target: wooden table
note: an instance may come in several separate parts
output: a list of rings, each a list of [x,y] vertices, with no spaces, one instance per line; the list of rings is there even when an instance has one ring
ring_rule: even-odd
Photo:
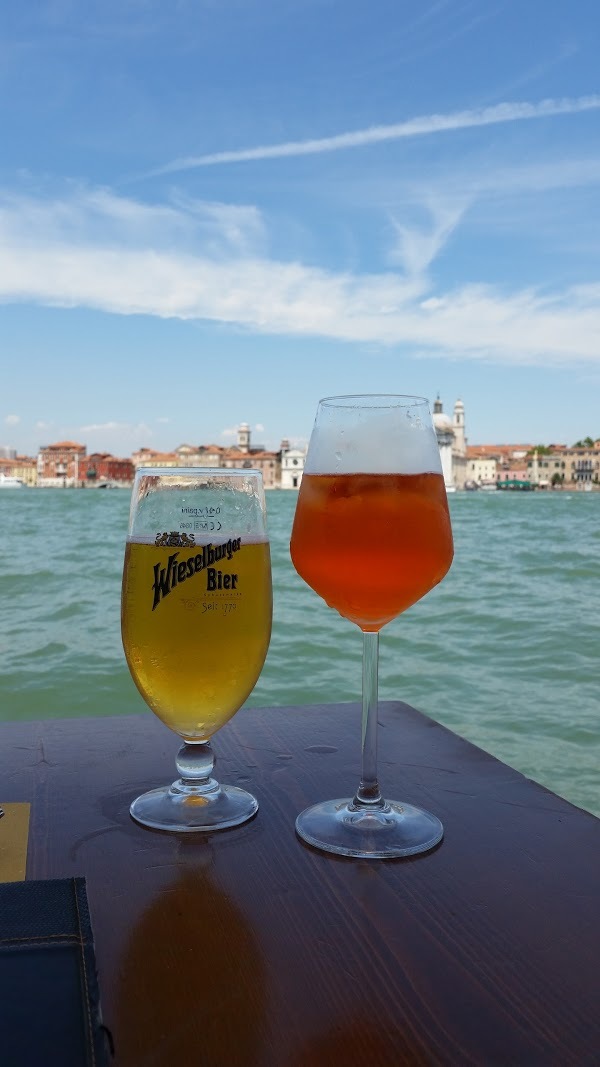
[[[388,702],[380,706],[380,777],[385,794],[421,804],[442,817],[445,841],[430,855],[391,861],[359,861],[318,853],[296,839],[294,817],[309,802],[353,793],[359,773],[359,708],[352,704],[242,711],[215,739],[220,779],[249,786],[261,801],[258,816],[248,825],[215,834],[178,836],[146,831],[129,819],[128,804],[142,790],[172,780],[177,739],[151,716],[2,725],[0,777],[3,800],[32,801],[28,870],[30,879],[86,875],[105,1021],[114,1036],[117,1067],[255,1067],[422,1065],[591,1065],[600,1062],[598,1016],[600,823],[407,706]]]

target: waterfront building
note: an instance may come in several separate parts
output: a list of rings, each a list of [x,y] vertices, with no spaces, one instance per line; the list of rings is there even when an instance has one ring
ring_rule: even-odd
[[[14,456],[11,458],[0,457],[0,473],[7,477],[19,479],[24,484],[28,486],[35,486],[37,483],[37,462],[34,458],[23,456],[18,456],[15,449],[10,451],[14,451]]]
[[[564,455],[565,449],[562,445],[559,450],[549,452],[544,449],[540,455],[540,449],[535,449],[528,459],[527,466],[527,476],[531,483],[540,489],[546,489],[558,485],[562,485],[565,479],[565,469],[566,465]]]
[[[141,448],[132,454],[133,468],[153,466],[163,467],[196,466],[209,468],[248,469],[257,469],[261,471],[265,488],[295,488],[299,486],[304,466],[305,452],[299,449],[291,449],[288,441],[283,441],[279,451],[269,451],[262,445],[252,443],[249,423],[241,423],[237,430],[237,444],[228,447],[212,444],[201,445],[181,444],[171,453],[161,453],[147,447]]]
[[[542,451],[534,449],[528,458],[528,474],[531,481],[542,489],[558,485],[584,489],[586,485],[600,485],[600,440],[591,447],[569,448],[564,445],[551,445]]]
[[[281,468],[281,489],[298,489],[301,483],[306,454],[303,450],[296,448],[291,448],[288,439],[283,439],[280,446]]]
[[[529,482],[527,467],[523,464],[519,465],[515,464],[507,467],[503,467],[497,475],[497,485],[507,482],[518,482],[525,483]]]
[[[571,459],[571,478],[578,488],[585,487],[590,484],[594,484],[598,485],[600,481],[600,450],[590,450],[576,449]]]
[[[117,458],[109,453],[92,453],[87,459],[87,465],[85,473],[87,485],[96,485],[104,482],[108,482],[122,486],[130,486],[134,476],[134,466],[130,458]]]
[[[37,485],[48,487],[67,487],[80,486],[85,481],[87,447],[71,441],[65,441],[40,447],[37,460]]]
[[[525,444],[492,444],[490,445],[468,445],[467,450],[468,480],[482,487],[509,481],[531,480],[527,472],[527,457],[532,451],[533,446]]]
[[[279,453],[266,450],[262,445],[252,446],[250,426],[246,423],[241,423],[237,432],[237,445],[231,447],[223,452],[221,466],[228,468],[257,469],[262,472],[265,490],[280,486],[280,474],[281,466]]]
[[[143,447],[132,454],[131,460],[135,469],[139,467],[162,467],[166,468],[171,467],[183,466],[186,464],[178,462],[178,455],[174,452],[166,453],[145,447]]]
[[[464,404],[460,398],[456,401],[452,418],[444,413],[439,394],[434,404],[433,415],[433,422],[440,451],[442,470],[447,491],[452,491],[463,488],[467,479],[467,445]]]
[[[200,454],[199,465],[217,468],[222,465],[222,459],[226,449],[216,444],[207,444],[200,447]]]
[[[454,442],[454,432],[451,417],[443,413],[442,403],[438,395],[434,404],[433,421],[441,459],[442,472],[445,486],[447,491],[454,491],[456,487],[454,482],[452,466],[452,450]]]
[[[487,444],[483,445],[469,445],[467,448],[467,458],[495,458],[499,465],[509,465],[513,461],[523,460],[534,450],[535,446],[531,444]]]
[[[182,444],[175,449],[175,454],[178,458],[178,465],[185,467],[185,466],[218,467],[222,466],[221,460],[223,453],[227,450],[217,444],[199,445]]]
[[[174,450],[179,466],[185,467],[192,466],[200,466],[200,455],[201,451],[199,446],[195,446],[185,443],[180,445]]]
[[[474,456],[467,455],[467,481],[479,487],[486,486],[495,485],[497,480],[498,468],[498,462],[495,456],[486,457]]]

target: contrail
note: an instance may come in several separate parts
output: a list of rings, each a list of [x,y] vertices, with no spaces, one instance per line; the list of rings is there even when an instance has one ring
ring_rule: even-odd
[[[231,163],[307,155],[361,147],[388,141],[488,125],[541,118],[600,109],[600,95],[594,94],[573,99],[547,99],[537,103],[521,102],[508,102],[489,107],[416,117],[398,124],[376,126],[323,138],[289,142],[197,156],[182,157],[145,173],[143,178],[196,168]]]

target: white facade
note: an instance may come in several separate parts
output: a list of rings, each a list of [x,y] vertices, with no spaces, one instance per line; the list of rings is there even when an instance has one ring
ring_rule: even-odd
[[[281,489],[298,489],[301,483],[306,453],[300,449],[287,447],[287,448],[282,447],[288,442],[282,442],[281,457]]]
[[[459,399],[455,402],[453,417],[445,414],[439,395],[434,404],[433,421],[439,448],[445,485],[448,492],[463,488],[468,477],[467,472],[465,420],[464,403]]]
[[[440,428],[436,425],[436,432],[441,460],[442,470],[445,486],[447,491],[454,491],[456,487],[453,480],[452,457],[452,451],[453,437],[452,432],[445,429],[444,427]]]
[[[478,484],[478,485],[495,483],[497,476],[497,462],[495,458],[478,458],[467,460],[467,479]]]
[[[466,456],[465,416],[464,404],[460,398],[456,402],[454,408],[453,420],[454,440],[454,451],[459,456]]]

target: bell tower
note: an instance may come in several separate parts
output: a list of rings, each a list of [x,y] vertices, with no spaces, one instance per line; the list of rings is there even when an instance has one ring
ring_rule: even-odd
[[[246,423],[241,423],[238,429],[238,447],[243,453],[248,453],[250,449],[250,426]]]
[[[454,438],[455,443],[454,447],[457,454],[462,456],[466,455],[465,418],[464,404],[461,399],[457,399],[454,408],[453,420]]]

